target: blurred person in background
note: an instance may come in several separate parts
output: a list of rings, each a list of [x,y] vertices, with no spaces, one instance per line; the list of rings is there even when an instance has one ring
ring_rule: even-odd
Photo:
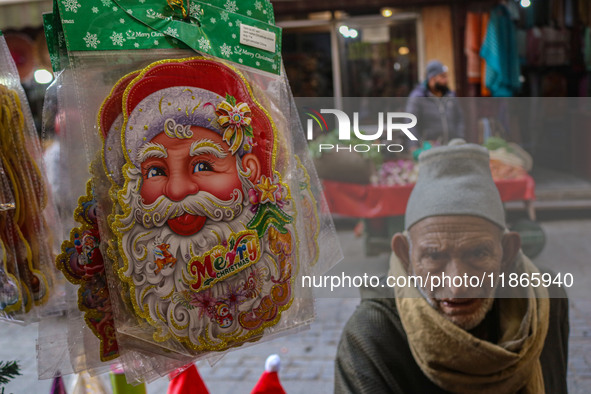
[[[431,60],[426,67],[425,80],[414,88],[410,94],[407,102],[406,111],[417,116],[418,121],[417,125],[413,130],[419,141],[428,142],[433,146],[445,145],[452,139],[465,137],[463,114],[454,92],[450,90],[448,83],[448,68],[437,60]]]

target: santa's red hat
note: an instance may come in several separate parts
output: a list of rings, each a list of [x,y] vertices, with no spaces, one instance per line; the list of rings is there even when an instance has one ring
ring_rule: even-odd
[[[186,59],[157,62],[145,68],[127,87],[123,96],[123,111],[125,119],[123,143],[128,157],[134,165],[139,166],[137,155],[141,147],[163,131],[178,138],[189,138],[193,133],[185,128],[189,126],[203,127],[221,135],[228,144],[232,153],[240,157],[246,153],[252,153],[260,159],[262,174],[271,177],[273,173],[272,164],[274,136],[273,124],[267,113],[255,100],[249,85],[238,71],[219,61],[201,58]]]
[[[183,371],[177,374],[178,371],[171,373],[171,380],[168,389],[167,394],[210,394],[195,365],[192,364]]]
[[[278,374],[280,367],[280,359],[278,355],[275,354],[268,357],[265,364],[265,371],[261,376],[259,380],[253,389],[251,394],[284,394],[286,393],[281,384],[279,378]]]
[[[140,72],[134,72],[125,76],[114,86],[109,95],[103,102],[99,114],[98,124],[100,133],[104,142],[104,162],[108,177],[120,186],[125,182],[122,173],[122,169],[125,163],[125,158],[123,154],[121,143],[121,128],[123,124],[122,102],[124,92],[128,85]]]

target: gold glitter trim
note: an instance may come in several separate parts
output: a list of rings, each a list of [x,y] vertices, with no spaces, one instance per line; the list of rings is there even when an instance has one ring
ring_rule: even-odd
[[[134,242],[133,246],[134,250],[136,250],[137,242],[144,237],[145,237],[151,234],[153,232],[151,231],[148,232],[139,236]],[[145,246],[143,255],[139,258],[138,259],[139,261],[143,261],[147,258],[148,252],[147,248]]]
[[[149,146],[137,153],[140,155],[144,155],[148,153],[153,151],[163,153],[164,157],[168,157],[167,150],[163,147],[155,144],[149,145],[151,144],[145,144]]]
[[[155,307],[157,317],[163,322],[166,323],[167,321],[161,313],[159,309],[159,304],[156,304],[156,309]],[[145,306],[148,306],[148,311],[149,309],[149,305],[145,304]]]
[[[296,154],[294,156],[297,162],[297,167],[303,171],[305,177],[306,189],[311,200],[311,204],[313,208],[313,216],[316,223],[316,229],[312,237],[305,231],[305,235],[312,240],[315,247],[315,253],[313,258],[310,264],[312,267],[316,265],[319,257],[319,251],[318,238],[320,230],[320,223],[319,216],[317,210],[317,202],[311,190],[310,177],[306,169],[303,165],[300,159]]]
[[[122,77],[113,87],[110,91],[108,95],[102,103],[98,112],[97,119],[97,128],[99,136],[101,140],[101,159],[104,172],[109,180],[113,186],[118,186],[109,174],[106,164],[105,152],[104,151],[106,139],[104,138],[101,126],[101,120],[105,107],[106,103],[110,100],[113,95],[115,91],[119,86],[121,82],[132,75],[138,73],[135,71],[127,74]],[[107,130],[104,134],[108,134],[109,130]],[[119,131],[117,127],[114,131]],[[125,128],[121,127],[121,131]]]
[[[74,242],[72,241],[77,233],[80,234],[93,228],[87,221],[83,219],[83,205],[95,199],[92,192],[92,179],[89,179],[86,184],[86,194],[78,199],[78,205],[74,212],[74,218],[75,222],[80,223],[80,226],[72,229],[68,239],[62,242],[61,247],[61,252],[56,258],[56,266],[64,275],[70,283],[80,285],[78,289],[78,295],[77,299],[78,309],[84,313],[84,318],[87,325],[100,342],[99,354],[101,361],[105,362],[113,360],[119,357],[118,351],[112,355],[108,356],[103,356],[104,343],[105,339],[98,330],[94,327],[90,320],[94,318],[98,319],[103,317],[97,310],[87,308],[83,305],[81,293],[83,289],[82,286],[86,281],[71,276],[68,271],[64,266],[69,259],[69,256],[66,250],[69,248],[74,248]],[[103,259],[104,268],[106,271],[107,263],[107,259]]]
[[[199,292],[212,287],[217,283],[235,275],[240,272],[249,267],[256,264],[262,258],[262,251],[259,239],[255,230],[246,230],[236,233],[232,233],[228,241],[229,245],[232,239],[236,242],[240,239],[248,237],[249,243],[253,238],[256,242],[255,247],[257,254],[255,260],[245,263],[237,269],[226,274],[213,277],[210,277],[211,281],[207,284],[201,282],[201,278],[198,271],[197,276],[193,275],[191,268],[195,262],[204,266],[205,260],[209,257],[212,265],[215,258],[211,258],[210,256],[224,256],[224,261],[227,261],[225,256],[230,250],[229,246],[217,245],[209,251],[200,256],[193,257],[187,264],[188,270],[191,278],[188,284],[194,292]],[[201,283],[198,290],[196,290],[191,286],[197,283]],[[217,274],[221,273],[223,270],[213,268]]]
[[[203,147],[210,147],[221,153],[224,153],[220,145],[210,140],[202,140],[198,142],[196,142],[198,143],[191,147],[191,152],[189,153],[193,153],[196,150]]]
[[[186,325],[182,326],[177,324],[174,317],[173,312],[173,308],[169,307],[170,314],[169,312],[169,314],[170,320],[169,320],[175,329],[179,330],[183,330],[187,328],[189,326],[190,322],[189,320]]]

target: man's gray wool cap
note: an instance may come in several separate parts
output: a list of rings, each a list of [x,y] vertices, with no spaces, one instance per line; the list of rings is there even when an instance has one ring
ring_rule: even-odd
[[[440,61],[436,60],[431,60],[427,65],[425,71],[426,80],[429,81],[431,78],[440,74],[448,71],[448,67],[444,65]]]
[[[462,140],[452,140],[448,146],[434,148],[421,153],[419,157],[419,172],[417,181],[409,199],[405,216],[405,229],[407,230],[421,220],[432,216],[453,215],[467,215],[485,218],[505,229],[505,217],[504,208],[498,191],[492,178],[489,163],[489,155],[487,149],[478,145],[466,143]]]

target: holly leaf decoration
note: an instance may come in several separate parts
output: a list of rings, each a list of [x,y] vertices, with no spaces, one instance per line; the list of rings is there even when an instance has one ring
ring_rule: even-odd
[[[236,106],[236,101],[235,97],[232,96],[227,93],[226,96],[226,100],[232,107]]]
[[[288,230],[284,227],[293,221],[293,218],[287,214],[276,205],[274,204],[263,204],[265,205],[260,205],[255,216],[251,220],[248,224],[247,227],[256,231],[259,238],[263,237],[268,228],[271,226],[275,227],[280,233],[285,234]]]
[[[251,125],[248,125],[243,128],[245,133],[248,137],[254,137],[253,130],[253,129]]]

